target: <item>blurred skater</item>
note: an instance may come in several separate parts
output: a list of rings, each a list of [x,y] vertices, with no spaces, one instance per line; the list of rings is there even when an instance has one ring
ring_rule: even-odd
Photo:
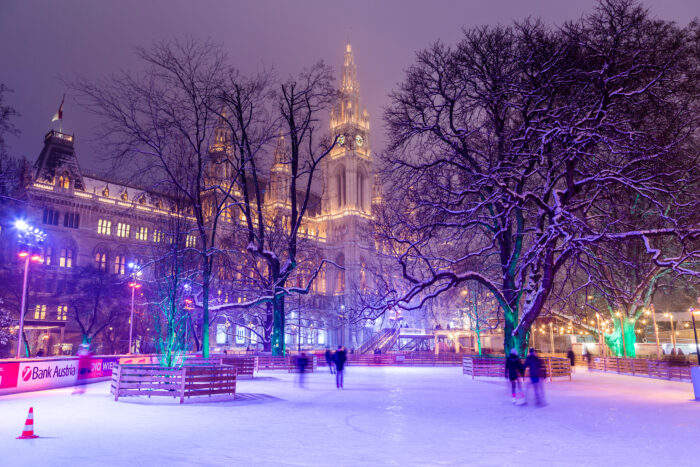
[[[298,381],[299,387],[304,388],[305,386],[305,379],[306,367],[308,366],[309,360],[306,354],[303,352],[296,358],[296,363],[299,375]]]
[[[572,372],[576,371],[575,370],[575,355],[573,351],[574,350],[570,348],[567,353],[567,358],[569,359],[570,363],[570,367]]]
[[[524,403],[524,398],[522,390],[521,380],[520,379],[525,371],[516,349],[512,349],[506,361],[505,374],[506,378],[508,378],[511,383],[512,397],[512,403],[515,404],[520,400]]]
[[[335,374],[335,365],[333,361],[333,356],[330,350],[331,349],[327,349],[325,353],[325,358],[331,374]]]
[[[87,383],[91,369],[92,355],[89,350],[89,345],[85,343],[80,345],[78,353],[79,360],[78,361],[78,373],[76,383],[76,385],[72,394],[83,394],[85,391],[85,386]]]
[[[338,389],[343,388],[343,378],[344,366],[347,359],[347,355],[345,350],[343,346],[339,346],[337,351],[333,354],[333,360],[335,364],[336,374],[336,385]]]
[[[544,378],[544,371],[541,359],[538,357],[534,348],[530,348],[528,356],[525,361],[524,367],[529,369],[529,374],[535,397],[535,402],[537,406],[542,406],[546,405],[544,398],[542,386],[542,378]]]
[[[588,367],[588,368],[590,372],[591,358],[592,356],[590,351],[585,347],[584,348],[586,351],[585,357]]]

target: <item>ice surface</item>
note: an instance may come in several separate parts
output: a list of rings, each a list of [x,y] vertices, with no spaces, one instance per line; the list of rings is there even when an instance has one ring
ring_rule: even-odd
[[[346,389],[336,390],[333,376],[322,370],[308,376],[306,389],[296,387],[293,374],[266,371],[254,380],[240,380],[236,401],[190,401],[181,406],[173,399],[124,398],[115,403],[108,393],[108,382],[91,385],[83,396],[72,396],[69,388],[0,397],[0,466],[119,465],[123,466],[200,465],[244,466],[257,465],[579,465],[700,465],[697,444],[700,434],[700,402],[692,402],[692,384],[579,371],[572,381],[546,383],[547,407],[513,406],[504,380],[475,380],[461,374],[461,368],[381,368],[349,367],[346,374]],[[18,440],[29,407],[33,405],[35,428],[40,440]]]

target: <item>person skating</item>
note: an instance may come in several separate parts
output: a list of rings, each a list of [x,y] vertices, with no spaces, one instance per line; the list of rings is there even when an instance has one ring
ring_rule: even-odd
[[[343,388],[343,378],[344,366],[347,359],[347,355],[345,349],[341,346],[339,346],[338,349],[333,356],[333,360],[335,364],[336,374],[336,385],[338,389]]]
[[[325,353],[325,358],[331,374],[335,374],[335,365],[333,361],[333,356],[330,350],[331,349],[327,349]]]
[[[296,361],[299,374],[299,386],[303,389],[305,386],[305,376],[306,368],[309,364],[309,360],[306,353],[302,352]]]
[[[78,357],[79,357],[78,366],[78,373],[76,383],[76,385],[72,394],[74,395],[79,394],[83,394],[85,391],[85,386],[90,376],[92,357],[89,348],[89,344],[84,343],[79,346]]]
[[[523,399],[522,387],[520,379],[524,372],[524,368],[516,349],[512,349],[506,361],[505,374],[506,378],[508,378],[511,383],[512,395],[512,401],[515,405],[518,401],[518,399]]]
[[[530,348],[528,356],[525,361],[524,367],[529,369],[529,374],[535,397],[535,402],[537,406],[541,406],[546,405],[543,394],[541,377],[542,379],[544,377],[544,373],[541,359],[538,357],[534,348]]]
[[[567,353],[567,358],[569,359],[570,363],[570,367],[572,372],[574,372],[575,366],[575,355],[573,351],[573,349],[569,349]]]

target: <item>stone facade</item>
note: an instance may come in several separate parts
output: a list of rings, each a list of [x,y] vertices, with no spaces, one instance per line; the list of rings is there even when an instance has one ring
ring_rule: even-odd
[[[118,319],[111,321],[99,334],[100,352],[124,351],[125,336],[128,332],[130,263],[143,263],[152,253],[154,244],[163,240],[159,226],[169,217],[187,215],[176,212],[165,195],[155,193],[106,177],[88,175],[81,170],[72,135],[52,130],[44,137],[44,148],[31,170],[26,170],[19,212],[6,212],[0,219],[4,252],[0,260],[7,281],[2,292],[9,306],[19,296],[21,267],[17,259],[17,243],[13,242],[12,221],[19,216],[47,232],[47,240],[40,248],[42,263],[30,265],[28,305],[25,317],[25,328],[32,355],[40,351],[45,355],[75,352],[82,333],[72,318],[66,297],[75,295],[78,277],[92,271],[108,272],[122,288],[124,297],[119,303]],[[360,95],[352,49],[346,45],[340,90],[340,100],[331,114],[331,135],[338,137],[337,146],[322,165],[322,193],[313,194],[315,200],[301,232],[312,241],[324,257],[344,266],[345,270],[330,268],[321,277],[314,293],[321,296],[328,316],[342,315],[351,295],[368,286],[366,266],[373,253],[373,242],[370,227],[372,202],[380,200],[378,186],[375,181],[370,148],[369,118],[366,111],[360,111]],[[358,345],[363,337],[353,333],[337,319],[331,319],[304,338],[305,346]],[[283,216],[288,188],[285,175],[288,168],[283,162],[283,141],[279,143],[266,185],[265,203],[277,207]],[[248,330],[231,329],[230,323],[218,322],[212,326],[212,347],[246,346],[252,336]],[[295,334],[290,332],[288,343],[293,349],[297,344]],[[290,316],[289,324],[299,317]]]

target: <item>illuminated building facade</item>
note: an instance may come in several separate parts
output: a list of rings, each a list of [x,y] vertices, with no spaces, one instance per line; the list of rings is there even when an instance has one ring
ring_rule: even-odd
[[[89,269],[109,273],[123,286],[120,316],[96,334],[100,352],[109,353],[125,348],[121,342],[128,326],[129,263],[146,264],[156,244],[163,241],[162,221],[170,217],[188,215],[177,212],[166,195],[151,192],[108,177],[88,175],[80,169],[72,135],[53,130],[45,136],[43,150],[32,168],[25,170],[22,209],[27,221],[45,230],[48,238],[39,251],[44,261],[31,269],[26,320],[27,337],[32,355],[74,353],[82,333],[72,318],[72,307],[87,305],[68,298],[80,293],[78,277]],[[323,310],[329,318],[312,332],[307,332],[303,340],[304,346],[359,345],[363,335],[355,335],[343,324],[342,315],[350,295],[368,287],[366,267],[374,249],[370,226],[372,203],[380,199],[374,176],[370,146],[369,119],[366,111],[361,111],[359,87],[351,45],[345,48],[339,102],[330,115],[331,136],[337,136],[337,145],[322,165],[321,193],[313,193],[311,206],[300,232],[325,256],[346,269],[326,268],[313,290],[327,309]],[[284,140],[280,138],[265,186],[265,209],[275,209],[281,217],[289,206],[286,200],[289,189],[288,168],[284,161]],[[229,323],[215,322],[212,328],[212,348],[248,347],[252,333]],[[17,247],[8,243],[0,262],[9,280],[3,293],[6,300],[14,293]],[[11,217],[2,218],[4,242],[11,238]],[[289,332],[288,344],[295,349],[299,337]],[[224,222],[238,222],[235,215],[224,216]],[[290,316],[288,324],[298,321],[299,316]],[[140,351],[153,351],[141,345]],[[194,235],[188,242],[196,242]]]

